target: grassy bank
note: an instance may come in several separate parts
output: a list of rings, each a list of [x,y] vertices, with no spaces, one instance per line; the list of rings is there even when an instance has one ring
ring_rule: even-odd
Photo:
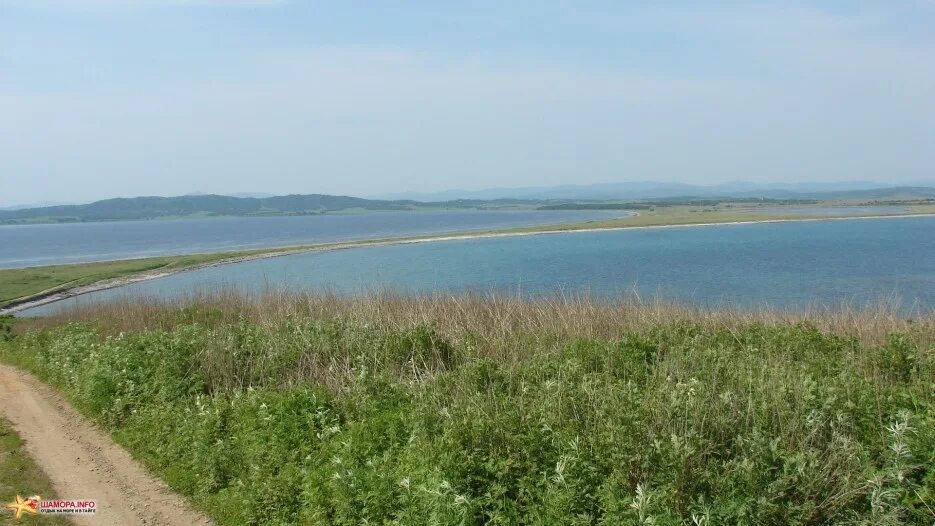
[[[147,272],[171,271],[256,253],[256,252],[201,254],[133,259],[127,260],[8,269],[0,269],[0,308],[15,301],[72,288],[79,287],[102,281],[136,275]]]
[[[24,443],[7,421],[0,419],[0,499],[3,505],[13,502],[16,494],[25,498],[37,495],[45,499],[51,499],[56,497],[49,480],[24,450]],[[34,524],[63,525],[68,524],[68,520],[61,516],[36,516],[26,515],[17,522],[13,511],[5,509],[0,509],[0,525],[29,523]]]
[[[13,336],[0,345],[0,358],[30,370],[60,389],[164,479],[223,524],[283,523],[320,524],[931,524],[935,515],[935,328],[932,317],[907,322],[887,310],[806,314],[708,312],[663,304],[607,304],[572,300],[524,302],[470,298],[403,299],[389,296],[350,299],[272,296],[257,300],[228,296],[181,304],[138,301],[88,308],[47,319],[19,321]]]
[[[516,235],[583,230],[628,228],[784,220],[831,219],[856,215],[852,213],[839,216],[819,215],[811,216],[784,211],[782,206],[773,206],[754,213],[750,207],[745,211],[736,209],[737,203],[702,207],[673,206],[641,211],[639,215],[614,219],[557,225],[550,225],[483,231],[478,231],[303,245],[234,252],[223,252],[88,263],[9,269],[0,269],[0,308],[57,293],[108,281],[154,273],[175,272],[209,264],[240,261],[244,258],[289,253],[306,250],[324,250],[372,245],[418,241],[430,241],[438,238],[469,237],[496,235]],[[906,206],[903,212],[889,215],[935,214],[935,205]]]

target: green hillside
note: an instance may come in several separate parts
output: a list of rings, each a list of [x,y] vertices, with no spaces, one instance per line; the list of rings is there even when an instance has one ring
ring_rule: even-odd
[[[910,202],[917,204],[931,204],[935,199],[935,188],[895,187],[868,191],[793,195],[772,198],[760,196],[720,197],[716,198],[678,197],[632,200],[530,199],[461,199],[433,202],[425,202],[410,200],[376,200],[345,196],[318,194],[277,196],[260,198],[213,195],[194,195],[171,197],[142,197],[109,199],[82,205],[64,205],[16,210],[0,210],[0,224],[15,224],[141,220],[184,217],[312,215],[337,212],[466,209],[501,209],[582,210],[644,210],[660,207],[689,206],[714,206],[719,204],[742,203],[765,205],[792,205],[836,201],[852,201],[857,204],[900,204]]]
[[[592,525],[931,525],[935,516],[935,333],[930,315],[908,322],[886,311],[825,313],[811,316],[707,311],[656,304],[625,303],[615,306],[578,300],[523,302],[452,297],[413,299],[381,296],[342,300],[327,296],[284,297],[275,294],[259,301],[229,295],[181,304],[135,301],[87,308],[63,317],[18,322],[12,336],[0,337],[0,358],[28,369],[55,386],[157,474],[221,524]]]
[[[176,197],[143,197],[110,199],[82,205],[67,205],[9,211],[0,211],[0,222],[6,223],[29,222],[67,222],[152,219],[168,217],[193,216],[308,215],[355,208],[366,210],[403,210],[412,208],[415,203],[408,201],[378,201],[342,196],[312,194],[280,196],[264,198],[245,198],[215,195],[180,196]]]

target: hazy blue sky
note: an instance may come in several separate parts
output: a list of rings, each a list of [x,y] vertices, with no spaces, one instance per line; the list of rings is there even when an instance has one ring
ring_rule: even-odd
[[[182,194],[192,192],[335,193],[367,195],[398,191],[648,180],[712,183],[727,181],[916,181],[935,177],[935,0],[860,2],[485,2],[307,2],[296,0],[0,0],[0,205],[50,200],[81,201],[113,196]]]

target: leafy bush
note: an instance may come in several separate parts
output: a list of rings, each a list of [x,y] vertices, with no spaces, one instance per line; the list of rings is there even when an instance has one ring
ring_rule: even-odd
[[[12,327],[14,320],[13,315],[0,314],[0,340],[5,341],[12,339]]]

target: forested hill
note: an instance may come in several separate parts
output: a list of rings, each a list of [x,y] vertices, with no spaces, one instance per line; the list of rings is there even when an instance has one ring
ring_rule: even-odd
[[[408,200],[373,200],[344,196],[312,194],[308,195],[293,195],[258,198],[215,195],[200,195],[169,197],[143,197],[110,199],[82,205],[65,205],[7,211],[0,211],[0,223],[76,222],[150,219],[170,217],[213,216],[311,215],[352,209],[363,210],[408,210],[427,206],[426,204]],[[465,208],[475,206],[465,202],[450,202],[446,207]]]
[[[599,200],[544,198],[463,199],[429,202],[410,200],[380,200],[321,194],[315,194],[260,197],[240,197],[208,194],[167,197],[142,197],[109,199],[81,205],[61,205],[0,211],[0,224],[54,223],[152,219],[185,217],[314,215],[332,212],[462,209],[517,209],[563,210],[576,209],[636,210],[664,206],[709,206],[729,202],[746,202],[775,205],[811,204],[823,200],[850,200],[857,204],[903,204],[913,200],[930,205],[935,199],[935,188],[921,187],[893,187],[868,190],[790,194],[783,192],[752,196],[723,196],[719,197],[673,196],[662,198],[623,200],[611,197]]]

